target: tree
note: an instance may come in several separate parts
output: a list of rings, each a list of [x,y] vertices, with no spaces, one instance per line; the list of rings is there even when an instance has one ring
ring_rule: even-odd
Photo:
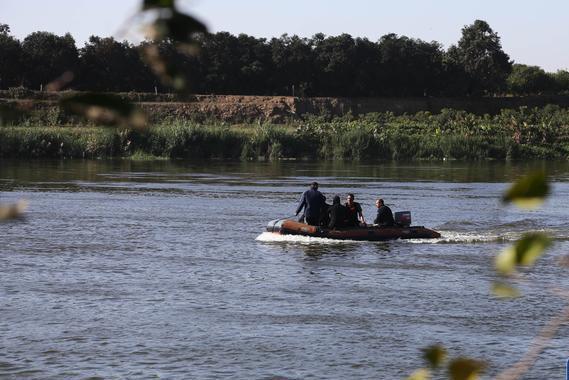
[[[272,81],[275,93],[281,95],[292,95],[292,86],[294,86],[295,95],[305,96],[312,93],[314,86],[314,65],[313,46],[311,40],[305,38],[301,38],[295,35],[291,37],[285,34],[278,38],[272,38],[269,44],[271,51],[271,57],[274,69],[273,74]]]
[[[476,20],[471,26],[465,26],[462,30],[462,36],[458,43],[458,47],[451,47],[449,57],[457,61],[452,63],[462,66],[469,79],[468,94],[475,95],[490,94],[502,91],[506,88],[506,80],[512,69],[512,62],[510,62],[509,57],[502,49],[500,38],[496,32],[494,32],[486,22],[481,20]]]
[[[554,85],[554,81],[544,70],[537,66],[529,66],[521,64],[515,64],[513,67],[512,72],[507,78],[508,87],[512,93],[524,95],[542,93],[542,92],[552,90]]]
[[[461,62],[459,49],[454,45],[452,45],[443,56],[443,77],[442,81],[443,85],[442,93],[447,96],[463,96],[469,94],[470,78]]]
[[[227,32],[218,32],[218,33],[206,35],[203,40],[201,48],[201,59],[202,64],[205,69],[204,73],[203,88],[207,93],[222,94],[239,94],[239,78],[241,66],[239,60],[239,41],[236,37]]]
[[[387,34],[380,39],[379,45],[381,69],[380,84],[384,95],[409,96],[421,96],[438,92],[440,87],[440,78],[443,71],[443,54],[440,44],[434,42],[428,43],[418,39],[413,39],[403,36],[399,37],[395,34]]]
[[[378,44],[368,40],[367,38],[357,38],[355,41],[355,49],[356,61],[355,76],[353,80],[352,94],[356,96],[377,96],[380,94],[379,83],[380,59],[380,53]]]
[[[239,54],[238,59],[240,68],[239,71],[239,78],[241,93],[249,95],[261,95],[270,94],[271,80],[273,72],[273,67],[271,49],[264,37],[259,39],[241,33],[238,37]]]
[[[203,67],[200,57],[196,57],[195,54],[187,54],[186,51],[178,49],[173,41],[169,40],[165,40],[158,42],[144,42],[138,47],[141,52],[150,44],[156,44],[166,70],[166,77],[170,77],[166,81],[162,77],[162,84],[155,83],[161,90],[170,91],[175,90],[176,82],[184,83],[184,87],[194,92],[198,92],[203,91]],[[198,46],[203,42],[200,40],[195,42]],[[148,81],[152,82],[152,74]]]
[[[142,62],[136,48],[131,45],[127,42],[118,42],[112,38],[103,38],[91,36],[89,40],[80,51],[80,66],[78,82],[81,89],[96,91],[123,91],[142,90],[151,91],[154,84],[154,77],[150,71]]]
[[[550,74],[554,82],[555,90],[558,92],[565,93],[569,93],[569,71],[565,70],[558,70],[555,74]]]
[[[73,37],[68,33],[62,37],[46,32],[34,32],[25,38],[22,45],[23,49],[25,64],[25,83],[30,87],[36,89],[41,85],[45,85],[57,78],[63,73],[67,71],[76,72],[79,60],[78,53]]]
[[[0,24],[0,88],[5,89],[9,87],[17,86],[21,84],[22,76],[22,69],[23,53],[20,41],[11,36],[9,26],[5,24]]]
[[[348,34],[343,34],[339,36],[325,38],[323,34],[318,34],[313,37],[315,59],[315,63],[317,70],[316,84],[319,94],[325,96],[348,96],[353,95],[352,87],[355,74],[356,60],[356,49],[354,39]]]

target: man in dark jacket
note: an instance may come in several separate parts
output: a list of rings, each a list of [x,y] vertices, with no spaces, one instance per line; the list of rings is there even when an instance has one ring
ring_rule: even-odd
[[[374,223],[381,227],[390,227],[394,225],[394,221],[393,214],[390,208],[384,204],[383,198],[376,201],[376,207],[378,208],[377,213],[376,220],[375,218]]]
[[[304,208],[304,214],[306,223],[310,225],[318,226],[320,219],[320,214],[321,210],[325,204],[325,198],[323,194],[318,191],[318,182],[313,182],[309,190],[305,191],[302,196],[299,206],[297,207],[296,214],[297,216]]]
[[[336,195],[333,199],[333,203],[329,210],[330,221],[328,225],[329,229],[337,228],[346,227],[347,212],[347,208],[341,204],[340,196]]]

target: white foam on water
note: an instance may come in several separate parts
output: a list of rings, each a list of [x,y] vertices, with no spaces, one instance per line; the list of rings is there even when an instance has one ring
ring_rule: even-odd
[[[474,232],[469,233],[465,232],[448,231],[440,230],[441,237],[432,239],[408,239],[388,240],[392,242],[419,244],[465,244],[488,243],[509,243],[514,242],[523,236],[524,231],[498,233],[486,232],[482,232],[478,233]],[[282,235],[277,233],[267,232],[262,232],[255,240],[265,242],[286,242],[304,244],[342,244],[367,243],[367,241],[342,240],[323,238],[295,235]],[[538,231],[547,233],[549,231]]]
[[[447,231],[441,231],[441,238],[429,239],[409,239],[389,240],[393,242],[396,241],[404,243],[425,244],[480,243],[508,241],[514,241],[519,238],[519,234],[514,234],[501,236],[492,234],[483,234],[467,233]],[[255,240],[262,242],[286,242],[304,244],[335,244],[358,243],[366,243],[366,241],[343,240],[315,237],[296,235],[283,235],[271,232],[262,232]]]
[[[277,233],[269,232],[262,232],[255,240],[263,242],[288,242],[304,244],[344,244],[348,243],[352,244],[357,243],[362,243],[361,241],[345,240],[332,239],[315,237],[296,235],[282,235]]]
[[[522,234],[517,232],[510,232],[499,234],[486,232],[478,233],[473,233],[449,231],[440,230],[441,236],[442,237],[434,239],[410,239],[403,241],[411,243],[434,244],[468,243],[484,243],[507,242],[513,242],[520,238]]]

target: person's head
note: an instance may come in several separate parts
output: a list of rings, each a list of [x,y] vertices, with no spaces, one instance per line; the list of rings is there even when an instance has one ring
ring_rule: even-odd
[[[376,207],[379,208],[384,205],[384,203],[383,199],[377,199],[375,205],[376,203]]]
[[[355,198],[353,193],[349,193],[347,196],[347,202],[348,204],[352,204],[354,202],[354,198]]]
[[[318,190],[319,185],[318,184],[317,182],[312,182],[310,186],[310,188],[314,190]]]
[[[341,202],[340,197],[337,195],[335,195],[333,199],[333,205],[338,204],[342,203]]]

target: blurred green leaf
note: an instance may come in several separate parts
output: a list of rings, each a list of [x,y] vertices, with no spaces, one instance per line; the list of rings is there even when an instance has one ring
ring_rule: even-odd
[[[150,26],[151,37],[154,41],[169,40],[179,43],[188,44],[193,42],[196,33],[204,33],[208,30],[205,25],[196,19],[188,15],[175,11],[168,17],[160,17]]]
[[[495,258],[495,266],[497,271],[505,275],[513,273],[517,265],[530,266],[542,255],[543,251],[549,247],[552,243],[551,239],[546,234],[540,233],[531,233],[525,235],[512,246],[505,249]]]
[[[515,270],[516,262],[516,250],[514,246],[512,246],[505,249],[496,256],[495,261],[495,267],[498,272],[505,275],[511,274]]]
[[[494,282],[492,286],[492,292],[496,297],[503,298],[515,298],[520,296],[520,293],[517,288],[514,287],[508,284],[501,282]]]
[[[158,46],[154,44],[145,46],[142,50],[142,56],[146,62],[157,76],[158,76],[163,84],[173,88],[176,92],[182,92],[187,89],[187,85],[188,81],[185,74],[176,68],[172,63],[165,59],[163,57],[160,53]]]
[[[120,125],[137,128],[143,128],[146,124],[146,119],[144,114],[136,107],[131,103],[115,95],[96,93],[83,93],[65,97],[60,100],[60,106],[67,111],[84,116],[89,119],[99,124]]]
[[[544,172],[535,172],[523,177],[513,184],[509,190],[503,195],[503,202],[508,203],[513,203],[522,208],[534,208],[543,203],[544,199],[549,193],[549,185],[546,176]]]
[[[23,214],[27,208],[28,202],[24,200],[21,200],[14,204],[4,205],[0,205],[0,221],[20,218]]]
[[[175,6],[175,0],[143,0],[143,3],[142,8],[145,12],[145,10],[160,8],[169,8],[173,9]]]
[[[163,84],[173,88],[176,92],[185,92],[188,88],[188,78],[186,73],[179,70],[171,58],[170,59],[163,55],[158,45],[159,42],[166,41],[169,43],[173,43],[179,52],[189,55],[196,55],[199,51],[199,45],[195,38],[197,34],[208,32],[204,24],[193,17],[179,12],[174,9],[168,14],[163,14],[159,16],[149,28],[149,38],[154,42],[142,47],[141,52],[144,59],[154,72],[161,80]]]
[[[432,368],[436,368],[440,367],[446,358],[447,354],[446,350],[443,346],[439,345],[433,345],[423,349],[423,357]]]
[[[407,376],[407,380],[429,380],[430,378],[430,372],[428,369],[422,368],[415,371],[408,377]]]
[[[483,371],[486,365],[480,361],[468,358],[458,358],[451,361],[449,365],[449,374],[451,380],[475,380],[479,378],[479,374]]]

